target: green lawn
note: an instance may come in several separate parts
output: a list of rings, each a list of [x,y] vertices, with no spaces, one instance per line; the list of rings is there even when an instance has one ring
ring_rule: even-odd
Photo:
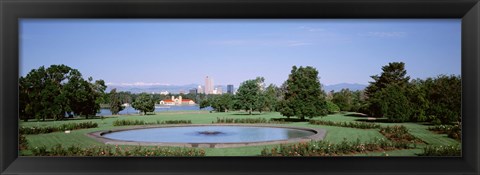
[[[151,122],[167,120],[191,120],[193,124],[210,124],[218,118],[264,118],[268,120],[272,118],[286,118],[275,112],[269,113],[255,113],[255,115],[248,115],[242,112],[216,113],[211,113],[204,111],[180,111],[178,112],[166,112],[143,116],[136,115],[107,117],[103,119],[81,119],[61,121],[51,121],[39,122],[33,121],[25,122],[21,121],[19,126],[53,126],[71,122],[83,122],[90,121],[98,123],[98,128],[75,130],[68,134],[62,132],[34,135],[26,135],[30,147],[36,147],[44,145],[50,147],[59,143],[65,146],[74,145],[84,147],[96,145],[105,145],[86,136],[86,134],[90,132],[129,127],[130,126],[113,127],[112,122],[119,119],[142,120],[147,122]],[[341,142],[345,139],[349,141],[354,141],[358,139],[363,142],[370,140],[375,137],[380,138],[384,138],[384,136],[378,132],[378,129],[360,129],[341,127],[318,125],[311,125],[306,122],[294,122],[280,125],[284,126],[290,126],[316,128],[322,128],[327,130],[327,132],[325,140],[335,143]],[[404,125],[409,129],[411,134],[421,139],[426,143],[432,145],[446,145],[458,143],[458,141],[449,138],[443,134],[436,134],[428,130],[428,126],[420,123],[386,123],[376,122],[382,126],[395,125]],[[259,155],[262,149],[267,148],[271,148],[279,145],[269,145],[265,146],[255,146],[231,148],[203,148],[206,152],[206,156],[252,156]],[[336,114],[323,117],[315,118],[315,120],[345,121],[354,121],[367,119],[365,117],[351,116],[348,114]],[[413,156],[421,151],[422,144],[418,149],[389,151],[387,154],[393,156]],[[370,153],[366,154],[357,154],[363,156],[368,155],[379,156],[384,153]]]

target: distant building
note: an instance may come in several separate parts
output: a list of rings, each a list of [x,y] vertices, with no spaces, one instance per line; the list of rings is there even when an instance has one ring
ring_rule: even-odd
[[[173,95],[171,98],[172,99],[168,99],[162,100],[160,101],[160,105],[193,105],[196,103],[193,100],[189,99],[182,99],[182,96],[180,96],[177,98],[176,99]]]
[[[202,94],[204,94],[204,87],[203,89],[201,85],[199,85],[197,91],[197,93]]]
[[[196,88],[191,89],[189,90],[189,94],[197,95],[197,93],[198,93]]]
[[[167,91],[163,91],[159,93],[162,95],[168,95],[170,93]]]
[[[207,76],[206,75],[205,82],[205,94],[213,94],[214,88],[213,79],[211,77]]]
[[[215,93],[213,94],[223,94],[223,90],[222,86],[217,86],[215,89]]]
[[[227,85],[227,93],[230,94],[234,94],[234,86],[232,85]]]

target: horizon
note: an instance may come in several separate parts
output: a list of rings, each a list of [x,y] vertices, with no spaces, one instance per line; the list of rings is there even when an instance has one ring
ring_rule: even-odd
[[[293,65],[315,67],[319,72],[320,82],[325,85],[333,85],[344,83],[367,85],[372,80],[369,76],[381,74],[381,67],[391,62],[405,62],[407,73],[412,79],[419,78],[435,77],[441,74],[450,75],[460,75],[461,54],[460,19],[400,20],[324,20],[176,20],[101,20],[97,19],[69,20],[34,19],[20,19],[20,76],[24,76],[32,69],[36,69],[43,65],[47,67],[53,64],[63,64],[79,70],[84,77],[92,77],[97,80],[102,79],[110,86],[126,85],[146,86],[151,85],[180,85],[197,84],[204,85],[206,76],[212,77],[215,86],[232,84],[237,88],[241,82],[261,76],[265,78],[265,83],[279,86],[287,79]]]

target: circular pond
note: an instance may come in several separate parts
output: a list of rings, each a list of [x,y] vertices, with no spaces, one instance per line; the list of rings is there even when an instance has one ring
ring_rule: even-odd
[[[326,131],[319,129],[297,128],[287,127],[252,125],[179,125],[181,126],[155,127],[149,127],[131,128],[122,130],[91,133],[90,135],[108,144],[125,144],[171,146],[204,147],[227,147],[253,145],[296,142],[301,141],[318,140],[323,139]]]

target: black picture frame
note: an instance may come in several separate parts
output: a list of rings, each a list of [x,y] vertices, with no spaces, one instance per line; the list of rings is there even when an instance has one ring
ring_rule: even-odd
[[[0,174],[7,174],[479,174],[479,105],[480,31],[480,5],[478,0],[275,0],[143,0],[139,1],[131,0],[122,1],[117,0],[0,0],[1,29],[0,62]],[[285,158],[267,157],[196,157],[190,158],[170,157],[166,158],[118,157],[18,157],[18,78],[19,67],[18,22],[22,18],[248,18],[350,18],[354,19],[363,18],[462,18],[462,99],[463,131],[462,157],[370,157],[289,157]]]

